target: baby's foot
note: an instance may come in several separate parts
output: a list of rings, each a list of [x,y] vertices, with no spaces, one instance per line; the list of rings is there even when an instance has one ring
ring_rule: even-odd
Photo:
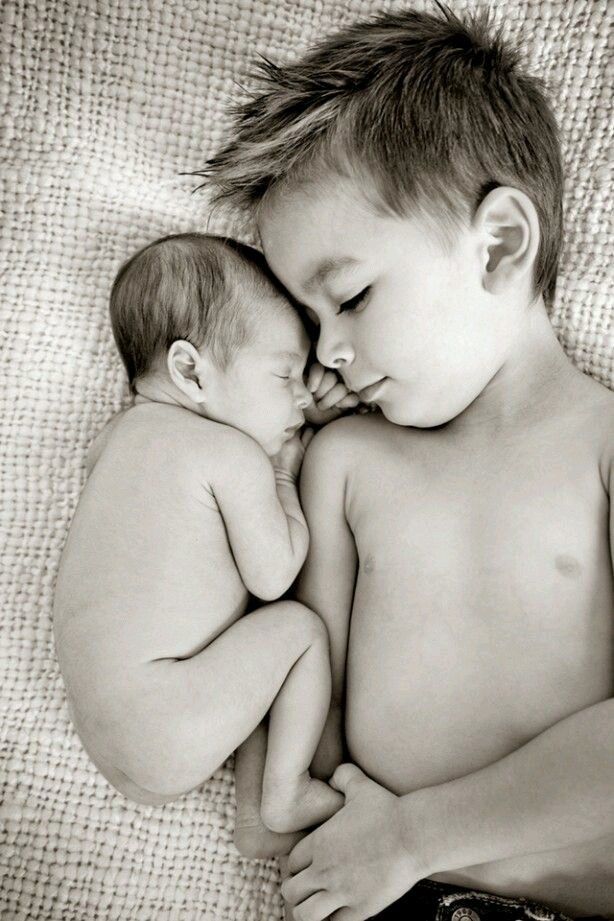
[[[290,782],[286,779],[274,781],[265,777],[264,781],[261,808],[262,819],[267,827],[274,832],[280,833],[297,831],[322,823],[342,807],[344,803],[344,796],[324,782],[313,778],[306,772]]]
[[[303,836],[299,833],[290,833],[280,834],[272,831],[265,826],[260,816],[247,819],[237,815],[233,838],[235,846],[242,856],[251,859],[265,859],[288,854]]]

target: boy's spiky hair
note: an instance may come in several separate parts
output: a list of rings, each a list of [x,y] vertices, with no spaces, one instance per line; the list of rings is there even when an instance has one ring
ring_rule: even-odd
[[[556,123],[539,80],[521,70],[518,51],[505,42],[485,11],[462,19],[437,1],[437,13],[410,11],[384,13],[348,26],[325,39],[298,60],[281,67],[264,60],[257,68],[263,88],[234,110],[234,130],[229,143],[193,175],[203,176],[215,203],[226,201],[255,212],[272,189],[312,181],[328,170],[370,181],[378,206],[391,214],[405,214],[416,208],[437,218],[459,220],[470,217],[488,191],[507,184],[525,192],[536,206],[542,235],[534,273],[534,292],[553,297],[562,233],[562,172]]]

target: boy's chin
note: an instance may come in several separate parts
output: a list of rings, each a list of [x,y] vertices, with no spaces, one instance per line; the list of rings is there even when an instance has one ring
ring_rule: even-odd
[[[392,404],[387,404],[382,401],[380,409],[385,418],[392,423],[401,426],[426,429],[439,427],[452,420],[456,414],[452,411],[447,412],[441,409],[436,409],[432,407],[400,406]]]

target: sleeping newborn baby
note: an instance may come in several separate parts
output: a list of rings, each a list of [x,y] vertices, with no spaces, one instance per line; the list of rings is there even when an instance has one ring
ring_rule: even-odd
[[[166,803],[205,781],[270,712],[268,747],[261,806],[262,820],[275,832],[288,832],[322,822],[342,805],[342,795],[308,773],[328,712],[331,683],[326,629],[313,611],[291,600],[275,601],[291,586],[305,558],[309,537],[295,486],[307,439],[299,434],[312,396],[303,379],[310,345],[298,315],[275,283],[258,251],[235,242],[201,234],[185,234],[161,239],[142,249],[121,268],[111,293],[111,317],[115,339],[127,370],[136,403],[109,424],[90,451],[88,480],[81,496],[62,557],[55,595],[54,620],[56,646],[74,725],[92,761],[112,785],[137,803]],[[356,405],[356,397],[336,388],[339,407]],[[246,614],[249,594],[270,603]]]

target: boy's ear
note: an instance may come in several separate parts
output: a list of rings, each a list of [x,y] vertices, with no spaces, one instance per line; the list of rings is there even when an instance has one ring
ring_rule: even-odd
[[[482,267],[482,282],[485,289],[493,294],[498,294],[512,286],[516,286],[532,273],[540,238],[540,230],[536,209],[529,197],[519,190],[512,187],[499,187],[487,194],[477,209],[473,222],[481,237],[480,259]]]
[[[171,345],[168,351],[166,360],[168,372],[174,384],[195,403],[204,403],[206,398],[205,393],[205,376],[204,360],[196,348],[190,343],[184,340],[176,340]]]

